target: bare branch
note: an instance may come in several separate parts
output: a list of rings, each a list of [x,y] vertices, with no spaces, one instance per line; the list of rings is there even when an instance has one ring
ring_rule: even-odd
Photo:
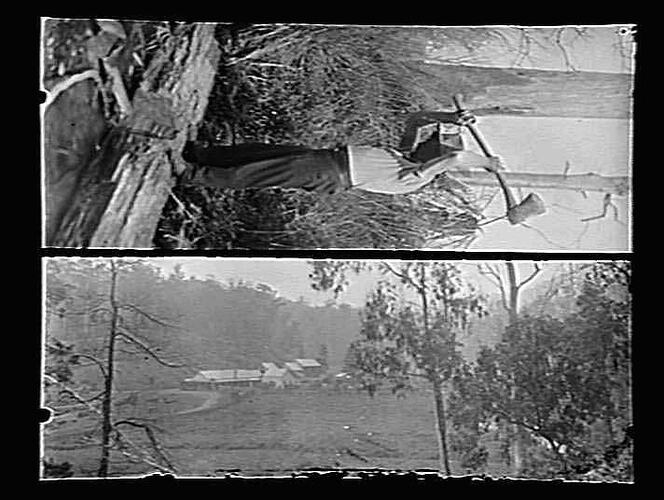
[[[61,392],[68,394],[74,399],[80,403],[84,405],[96,413],[101,415],[101,411],[90,404],[92,400],[97,398],[98,396],[93,397],[95,398],[86,398],[82,396],[72,388],[60,381],[55,377],[51,375],[44,374],[44,379],[49,382],[57,385],[61,388]]]
[[[98,408],[92,405],[78,394],[71,388],[56,378],[52,376],[45,374],[44,379],[61,387],[63,391],[73,395],[72,396],[87,407],[91,411],[103,417],[103,412]],[[148,458],[138,456],[127,451],[119,447],[117,450],[124,455],[132,460],[136,460],[141,461],[165,473],[172,473],[176,471],[163,466]],[[142,451],[140,446],[135,444],[118,429],[114,428],[118,441],[123,442],[132,447],[138,451]]]
[[[104,395],[105,391],[102,392],[94,396],[87,398],[83,398],[72,389],[68,388],[64,388],[60,390],[62,393],[71,395],[74,399],[78,401],[79,403],[84,404],[90,403],[98,399]]]
[[[148,455],[142,448],[127,437],[116,428],[115,431],[116,442],[118,445],[115,449],[122,454],[131,460],[143,462],[164,473],[174,473],[175,471],[167,467],[163,466],[157,462],[145,456],[139,456],[130,452],[123,448],[123,445],[132,447],[137,452],[141,452],[145,455]]]
[[[535,426],[526,423],[522,420],[515,419],[507,412],[499,408],[494,407],[494,410],[510,423],[516,425],[520,426],[537,434],[541,436],[541,429]]]
[[[103,362],[92,355],[79,353],[72,353],[73,356],[76,356],[82,358],[87,359],[91,361],[99,368],[102,373],[103,378],[106,379],[108,376],[106,369]]]
[[[389,272],[403,280],[408,282],[415,288],[419,291],[422,290],[421,286],[414,281],[411,277],[406,274],[396,271],[391,265],[384,261],[382,263],[385,269],[387,269]]]
[[[538,228],[525,223],[521,223],[520,225],[527,228],[532,230],[539,234],[546,242],[559,248],[569,250],[570,248],[569,247],[556,242],[550,239],[543,231]]]
[[[127,425],[140,428],[144,430],[154,450],[162,461],[174,472],[177,471],[170,461],[157,439],[152,428],[147,424],[141,423],[130,419],[126,419],[114,423],[113,426],[116,428],[121,425]]]
[[[172,363],[164,360],[156,353],[154,349],[146,344],[127,332],[123,330],[124,331],[118,331],[117,336],[139,347],[156,361],[160,364],[167,367],[176,368],[184,367],[187,365],[183,364]]]
[[[556,30],[555,35],[555,43],[560,50],[564,58],[565,64],[568,70],[575,72],[577,71],[575,67],[572,62],[571,58],[565,45],[562,39],[565,33],[566,29],[565,27],[561,27]]]
[[[526,278],[517,285],[517,289],[519,289],[536,277],[541,271],[541,267],[539,263],[534,262],[533,265],[534,269],[532,273]]]
[[[621,223],[623,222],[619,220],[618,211],[618,207],[613,202],[611,193],[606,193],[603,199],[603,208],[602,213],[596,216],[581,219],[581,221],[586,222],[603,218],[607,216],[608,208],[611,207],[614,213],[614,220]]]
[[[565,161],[565,166],[563,172],[563,176],[566,178],[571,168],[571,164],[568,159]]]
[[[501,302],[504,309],[509,312],[510,309],[507,298],[507,293],[505,285],[499,270],[486,263],[482,264],[478,264],[478,271],[497,287],[500,292],[501,298]]]
[[[128,303],[125,303],[118,306],[119,309],[128,309],[133,311],[141,315],[151,321],[161,326],[168,328],[177,328],[177,325],[172,325],[160,319],[155,317],[155,316],[144,311],[140,308],[132,304]]]
[[[505,214],[498,216],[488,220],[488,221],[483,222],[478,224],[479,227],[485,226],[493,223],[503,219],[507,218],[507,215]]]

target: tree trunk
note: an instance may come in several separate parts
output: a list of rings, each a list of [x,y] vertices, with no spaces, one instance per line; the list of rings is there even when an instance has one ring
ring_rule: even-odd
[[[199,24],[174,36],[174,43],[153,58],[145,73],[145,77],[132,102],[133,111],[125,121],[107,131],[99,149],[86,164],[68,198],[59,200],[64,209],[55,217],[47,220],[46,239],[47,246],[149,248],[173,182],[173,168],[188,137],[188,126],[197,124],[202,119],[212,87],[220,53],[214,37],[215,24]],[[159,130],[176,131],[173,135],[160,138]],[[50,167],[48,153],[45,158],[47,179]],[[45,127],[49,127],[48,116],[45,116]]]
[[[518,311],[519,287],[517,279],[517,273],[515,265],[513,261],[506,261],[505,263],[507,270],[509,291],[508,289],[509,311],[509,321],[511,325],[515,324],[518,319]]]
[[[446,419],[444,399],[442,389],[442,385],[437,373],[433,372],[430,378],[434,394],[435,410],[438,441],[440,469],[447,475],[451,475],[451,471],[449,463],[447,444]],[[426,284],[427,283],[426,270],[426,264],[421,262],[419,266],[420,274],[420,283],[418,289],[422,307],[424,332],[427,342],[431,342],[431,334],[429,320],[429,307]]]
[[[446,420],[444,394],[443,395],[442,385],[438,379],[435,376],[432,382],[432,387],[434,394],[435,409],[438,439],[440,468],[444,471],[447,476],[451,475],[447,443],[447,437]]]
[[[630,178],[617,176],[602,176],[592,173],[565,176],[556,174],[522,173],[515,172],[501,172],[509,187],[515,188],[568,190],[582,192],[599,192],[608,193],[618,196],[626,196],[630,189]],[[450,176],[470,186],[499,186],[496,177],[493,173],[485,171],[471,171],[449,170]]]
[[[108,341],[107,361],[104,394],[102,405],[102,451],[98,473],[98,477],[108,477],[110,449],[110,437],[112,429],[112,398],[113,384],[114,354],[118,316],[118,307],[116,300],[117,269],[115,263],[111,259],[111,285],[109,297],[109,301],[111,306],[111,324]]]
[[[505,264],[507,269],[508,283],[508,287],[509,325],[515,325],[518,319],[519,299],[519,286],[516,267],[513,261],[506,261]],[[523,443],[522,431],[518,425],[512,424],[511,434],[510,451],[512,475],[516,477],[520,475],[522,469]],[[512,387],[512,397],[515,398],[514,387]]]

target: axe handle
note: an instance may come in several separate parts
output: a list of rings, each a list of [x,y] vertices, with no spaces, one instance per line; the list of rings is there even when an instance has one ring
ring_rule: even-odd
[[[494,156],[486,143],[473,124],[467,124],[466,126],[479,146],[482,150],[486,157],[490,157]],[[464,110],[465,108],[462,101],[462,97],[459,93],[453,96],[453,99],[455,106],[459,112]]]
[[[508,211],[517,205],[515,198],[508,187],[504,178],[500,172],[496,170],[493,172],[496,176],[504,195]],[[466,126],[477,143],[485,155],[485,156],[490,157],[494,156],[486,143],[475,126],[471,124],[467,124]],[[463,105],[462,96],[459,94],[455,94],[453,98],[455,106],[459,112],[465,109]]]

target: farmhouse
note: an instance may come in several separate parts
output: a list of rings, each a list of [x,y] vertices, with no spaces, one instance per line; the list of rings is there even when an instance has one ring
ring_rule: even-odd
[[[285,361],[284,366],[296,379],[302,378],[304,375],[304,370],[302,366],[295,362],[286,362]]]
[[[303,359],[299,358],[294,360],[302,369],[304,376],[309,377],[317,377],[323,375],[323,366],[319,362],[314,359]]]
[[[217,389],[221,387],[230,386],[234,387],[241,386],[252,386],[261,382],[261,372],[258,370],[234,369],[228,369],[224,370],[205,370],[201,371],[193,377],[183,381],[183,388],[193,390],[204,390]]]
[[[269,371],[273,371],[279,367],[274,363],[270,362],[263,362],[261,363],[261,367],[260,369],[261,373],[265,373]]]
[[[293,374],[286,368],[279,368],[275,363],[262,363],[261,371],[262,375],[261,381],[266,384],[268,384],[278,388],[282,388],[286,386],[290,386],[296,384],[297,380]]]

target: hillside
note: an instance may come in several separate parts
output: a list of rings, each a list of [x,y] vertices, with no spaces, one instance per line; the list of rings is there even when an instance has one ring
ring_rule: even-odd
[[[268,361],[280,364],[298,357],[318,358],[325,351],[330,372],[342,371],[348,347],[360,332],[360,310],[347,304],[314,305],[302,300],[296,301],[285,299],[268,286],[260,284],[236,283],[228,284],[209,278],[204,279],[184,276],[179,270],[168,276],[161,275],[158,269],[149,265],[138,264],[119,280],[121,302],[134,304],[155,317],[174,326],[168,328],[127,317],[132,328],[147,343],[158,348],[161,356],[168,360],[184,364],[183,368],[164,367],[142,353],[128,351],[124,344],[117,354],[118,371],[117,386],[119,391],[161,389],[179,386],[180,381],[202,369],[258,368],[261,362]],[[48,284],[54,305],[48,309],[47,333],[50,337],[73,345],[74,351],[104,357],[108,322],[84,312],[93,304],[98,304],[108,289],[108,277],[92,269],[89,263],[70,260],[48,265]],[[489,316],[473,320],[467,332],[459,334],[463,355],[470,360],[474,359],[481,345],[491,345],[498,340],[505,325],[505,314],[498,302],[492,300]],[[94,387],[100,383],[97,367],[89,366],[75,367],[74,374],[78,382]]]
[[[152,266],[138,265],[120,281],[121,300],[134,305],[174,327],[169,329],[128,316],[128,323],[144,341],[158,348],[164,357],[185,364],[185,368],[168,368],[158,364],[145,355],[127,351],[125,345],[118,355],[119,370],[118,389],[125,390],[172,387],[201,369],[258,368],[261,362],[268,361],[280,363],[298,357],[318,357],[325,349],[330,370],[340,370],[349,344],[359,333],[359,311],[347,305],[315,306],[305,302],[290,301],[278,296],[274,291],[261,285],[237,284],[229,285],[210,279],[187,278],[180,275],[163,276]],[[74,351],[102,356],[109,322],[85,313],[107,290],[107,282],[103,274],[96,276],[81,263],[68,262],[61,267],[50,267],[50,286],[53,293],[60,286],[69,293],[55,299],[61,305],[50,310],[48,321],[48,336],[74,345]],[[76,369],[77,378],[92,385],[99,381],[96,366]],[[66,310],[64,315],[55,314]]]

